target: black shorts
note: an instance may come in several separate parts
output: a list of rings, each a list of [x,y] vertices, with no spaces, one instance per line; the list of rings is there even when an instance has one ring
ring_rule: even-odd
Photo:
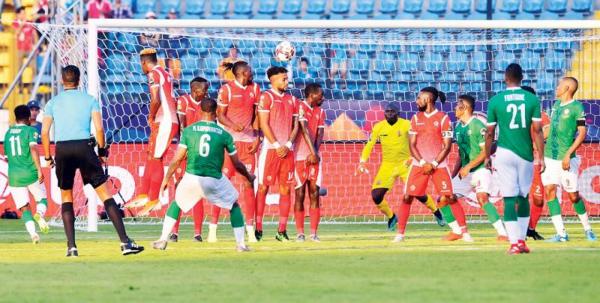
[[[90,140],[75,140],[71,141],[56,142],[56,173],[59,188],[63,190],[70,190],[73,188],[76,169],[79,169],[83,180],[84,184],[89,184],[93,187],[96,188],[106,182],[108,178],[103,169],[99,159],[94,150]]]

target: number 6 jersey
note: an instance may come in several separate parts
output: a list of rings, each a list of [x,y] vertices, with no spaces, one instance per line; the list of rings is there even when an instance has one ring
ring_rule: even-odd
[[[213,177],[219,179],[222,177],[222,170],[224,159],[224,149],[230,156],[237,153],[232,136],[220,126],[214,122],[208,121],[200,121],[184,129],[182,137],[179,146],[187,149],[186,172],[198,176]]]

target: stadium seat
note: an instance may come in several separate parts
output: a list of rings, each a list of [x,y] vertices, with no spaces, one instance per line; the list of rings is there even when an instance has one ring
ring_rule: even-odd
[[[143,16],[148,12],[152,11],[153,12],[157,11],[156,10],[156,5],[159,1],[151,0],[137,0],[133,9],[133,12],[137,14],[141,14]]]
[[[160,3],[160,14],[165,15],[172,9],[176,10],[177,12],[181,11],[179,9],[181,0],[161,0]]]
[[[195,19],[200,17],[200,16],[204,14],[205,10],[205,1],[203,0],[187,0],[185,4],[185,14],[183,18],[188,19]]]
[[[561,71],[565,69],[566,67],[566,58],[565,53],[560,51],[553,50],[546,53],[544,59],[544,68],[548,71]]]
[[[412,31],[408,36],[408,40],[411,41],[424,42],[428,40],[428,39],[422,32],[418,31]],[[424,46],[421,44],[410,44],[408,47],[408,51],[411,52],[416,53],[420,53],[424,51]]]
[[[346,14],[349,12],[351,4],[350,0],[333,0],[332,7],[331,5],[330,12],[333,14]]]
[[[251,15],[253,11],[253,0],[234,0],[234,14],[239,16],[240,15]],[[217,2],[219,2],[224,3],[221,5],[225,8],[220,11],[224,11],[223,15],[224,14],[227,14],[228,10],[228,5],[229,1],[225,1],[221,0]]]
[[[447,5],[448,1],[446,0],[429,0],[429,5],[427,10],[432,13],[437,14],[443,14],[445,13],[447,9]]]
[[[544,0],[526,0],[528,1],[523,1],[523,11],[529,13],[538,14],[536,13],[541,13],[544,7]]]
[[[572,6],[572,10],[576,12],[589,13],[592,11],[593,5],[594,0],[573,0]]]
[[[379,8],[379,12],[383,14],[394,14],[398,12],[399,0],[381,0],[380,6]]]
[[[446,69],[450,72],[463,72],[467,70],[467,65],[468,59],[466,54],[461,52],[453,52],[448,55],[447,65]],[[445,74],[447,73],[442,73]]]
[[[470,63],[470,70],[473,71],[480,71],[480,72],[489,70],[488,69],[488,65],[486,53],[482,52],[474,52],[473,51],[472,56]]]
[[[514,53],[501,51],[501,52],[496,53],[494,59],[493,64],[493,68],[496,70],[504,70],[509,64],[517,62],[516,61],[516,57]]]
[[[356,6],[354,11],[356,14],[363,15],[369,15],[373,14],[375,4],[375,0],[360,0],[356,2]]]
[[[455,40],[451,35],[446,32],[436,32],[432,37],[433,40],[438,41],[453,41]],[[450,50],[450,45],[445,43],[440,43],[442,44],[436,44],[432,46],[432,50],[435,52],[442,53],[448,53]]]
[[[325,10],[327,5],[327,0],[310,0],[312,1],[307,1],[307,6],[306,13],[308,14],[312,14],[321,15],[325,14]]]
[[[452,6],[451,11],[455,13],[462,14],[468,14],[471,10],[472,1],[470,0],[453,0],[452,2]]]
[[[527,50],[529,51],[524,52],[521,58],[520,59],[520,64],[525,71],[532,71],[536,70],[540,68],[540,59],[539,55],[535,52],[531,50]]]
[[[551,0],[547,1],[547,6],[546,10],[550,12],[557,13],[562,13],[566,12],[568,1],[569,0]]]
[[[502,2],[502,6],[500,10],[500,11],[509,13],[514,14],[514,13],[518,13],[520,5],[520,0],[503,0]]]
[[[299,0],[286,0],[283,5],[282,12],[282,13],[278,15],[279,20],[280,19],[295,19],[299,17],[300,17],[301,12],[303,3],[303,1]],[[277,1],[273,1],[275,2],[275,11],[276,9]]]
[[[226,15],[229,11],[229,1],[215,0],[211,0],[210,5],[210,14],[214,16],[222,16]],[[235,0],[236,7],[241,0]]]
[[[413,53],[401,52],[398,57],[398,68],[403,72],[409,72],[418,71],[419,69],[419,58],[418,54]]]
[[[420,13],[422,11],[423,1],[424,0],[405,0],[404,2],[404,6],[403,11],[407,13],[414,14]]]
[[[433,52],[426,52],[423,59],[423,70],[427,72],[438,72],[445,71],[446,67],[444,63],[443,57],[442,54]]]
[[[274,15],[277,13],[278,5],[279,1],[275,0],[260,0],[258,6],[258,14],[267,15]]]

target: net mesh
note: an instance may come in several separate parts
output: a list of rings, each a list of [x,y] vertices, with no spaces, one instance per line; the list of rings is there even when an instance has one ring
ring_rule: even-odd
[[[328,194],[322,198],[323,222],[379,222],[384,219],[371,201],[371,185],[381,159],[379,145],[374,149],[368,164],[370,175],[354,175],[361,150],[374,124],[383,119],[383,110],[389,102],[400,102],[401,118],[409,119],[416,112],[415,97],[420,88],[434,86],[447,93],[448,101],[440,107],[456,122],[452,109],[458,95],[468,93],[476,98],[476,111],[485,112],[489,98],[505,88],[503,71],[510,62],[520,63],[526,73],[523,84],[533,87],[542,101],[544,110],[548,110],[554,99],[554,90],[560,77],[571,75],[580,80],[580,88],[576,97],[583,101],[587,115],[588,133],[585,144],[577,152],[581,156],[580,189],[591,216],[600,216],[600,198],[598,141],[600,137],[600,80],[593,73],[599,69],[600,30],[554,29],[390,29],[234,29],[178,28],[99,28],[98,39],[99,71],[85,71],[88,58],[86,29],[82,27],[64,27],[44,25],[39,29],[49,34],[51,44],[59,49],[60,64],[76,64],[83,69],[82,87],[87,87],[88,72],[99,72],[99,89],[107,138],[112,145],[109,172],[113,177],[109,183],[119,202],[127,201],[134,196],[142,174],[149,128],[147,122],[149,98],[147,80],[140,67],[138,52],[147,46],[158,50],[160,64],[164,66],[174,79],[176,96],[189,91],[189,82],[193,77],[202,76],[210,81],[210,95],[214,98],[223,82],[216,69],[235,45],[238,58],[248,61],[254,70],[254,79],[264,91],[270,87],[264,71],[272,65],[283,65],[290,70],[290,92],[301,99],[305,83],[318,82],[325,88],[326,132],[322,152],[324,178],[322,183]],[[283,40],[292,41],[297,55],[289,62],[279,62],[273,58],[276,45]],[[413,222],[432,222],[433,218],[429,210],[418,203],[413,208]],[[402,193],[402,180],[398,181],[386,198],[396,211]],[[483,213],[474,203],[464,203],[470,221],[484,219]],[[143,218],[137,218],[137,222],[160,222],[164,207]],[[277,206],[269,206],[264,221],[276,220]],[[85,209],[85,195],[79,195],[75,208]],[[574,215],[570,202],[563,207],[569,215]],[[162,203],[166,205],[170,198],[164,197]],[[78,211],[83,218],[88,211]],[[267,202],[277,200],[274,194]],[[455,148],[450,157],[456,159]]]

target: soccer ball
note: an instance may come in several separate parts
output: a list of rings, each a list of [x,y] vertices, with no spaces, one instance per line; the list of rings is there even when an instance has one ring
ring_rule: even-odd
[[[275,50],[275,57],[280,61],[290,61],[295,55],[295,49],[293,45],[288,41],[281,41],[277,46]]]

